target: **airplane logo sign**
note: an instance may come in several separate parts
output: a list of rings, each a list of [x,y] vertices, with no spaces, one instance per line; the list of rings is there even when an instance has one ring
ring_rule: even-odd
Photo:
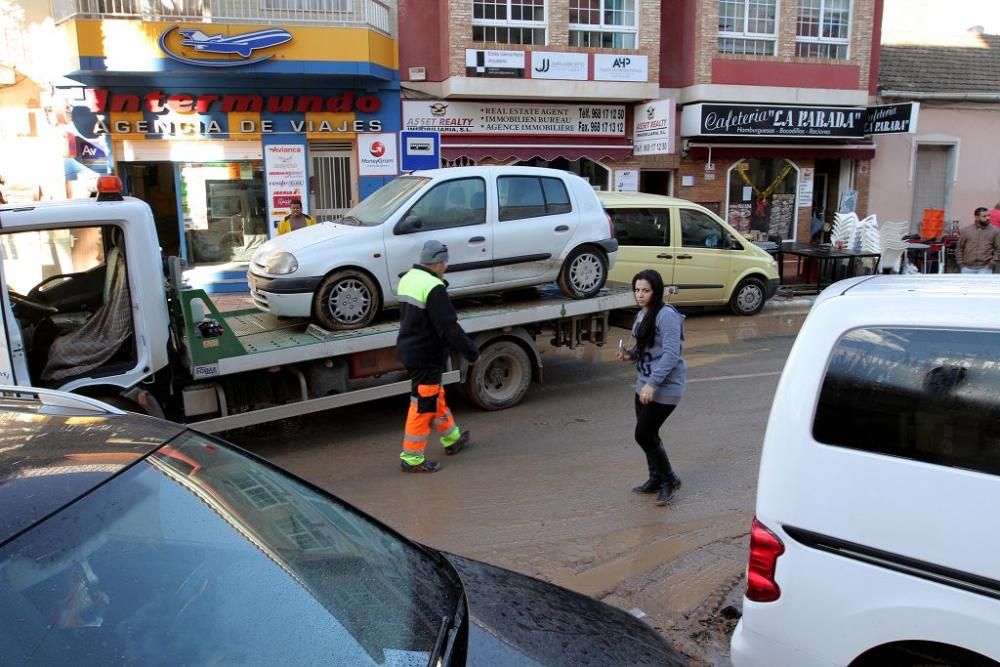
[[[243,66],[262,62],[271,58],[273,54],[252,58],[254,51],[271,48],[286,43],[292,39],[292,35],[283,29],[268,29],[231,35],[215,34],[207,34],[199,29],[178,29],[178,26],[173,26],[162,33],[159,39],[159,46],[168,57],[176,61],[191,65],[211,67],[228,67]],[[182,36],[181,45],[194,48],[196,52],[209,54],[238,55],[242,60],[205,59],[189,58],[171,50],[167,43],[168,36],[175,30]]]

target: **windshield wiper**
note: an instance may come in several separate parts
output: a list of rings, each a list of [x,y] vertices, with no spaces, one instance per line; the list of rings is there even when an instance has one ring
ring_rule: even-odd
[[[450,665],[453,651],[458,632],[464,620],[464,600],[460,597],[456,610],[451,617],[443,616],[441,622],[434,648],[428,659],[427,667],[435,667],[439,664],[445,666]]]
[[[336,222],[342,224],[357,226],[361,226],[362,225],[361,221],[357,218],[353,216],[345,216],[335,221]]]

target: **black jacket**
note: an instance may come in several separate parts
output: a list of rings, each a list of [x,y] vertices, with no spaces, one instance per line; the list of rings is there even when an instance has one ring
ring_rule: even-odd
[[[479,353],[478,347],[458,324],[456,312],[446,291],[446,283],[442,283],[429,291],[423,308],[405,301],[400,303],[400,326],[396,349],[398,359],[409,369],[430,369],[443,368],[449,348],[458,351],[469,363],[475,360]],[[415,265],[411,271],[424,271],[433,275],[425,266]]]

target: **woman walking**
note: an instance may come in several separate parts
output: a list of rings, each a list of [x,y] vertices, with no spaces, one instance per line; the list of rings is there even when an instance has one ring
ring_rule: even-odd
[[[672,306],[663,304],[664,286],[662,278],[657,271],[647,269],[636,274],[632,281],[635,300],[640,309],[633,324],[632,333],[637,345],[629,349],[619,349],[618,359],[635,361],[637,370],[636,391],[634,403],[636,415],[635,439],[645,454],[649,473],[648,481],[632,489],[637,493],[658,493],[656,505],[665,505],[681,485],[681,479],[674,473],[658,431],[683,397],[686,381],[686,364],[681,356],[683,340],[683,316]]]

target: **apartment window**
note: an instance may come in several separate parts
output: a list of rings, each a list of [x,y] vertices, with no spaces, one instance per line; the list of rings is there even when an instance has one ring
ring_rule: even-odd
[[[844,59],[848,58],[850,14],[850,0],[799,0],[796,36],[796,55],[800,57]]]
[[[777,22],[777,0],[719,0],[719,52],[726,53],[752,55],[775,55]]]
[[[569,19],[569,46],[601,48],[637,49],[637,23],[636,0],[570,0]]]
[[[546,41],[545,0],[473,0],[473,41],[513,44],[527,44],[544,45]]]

